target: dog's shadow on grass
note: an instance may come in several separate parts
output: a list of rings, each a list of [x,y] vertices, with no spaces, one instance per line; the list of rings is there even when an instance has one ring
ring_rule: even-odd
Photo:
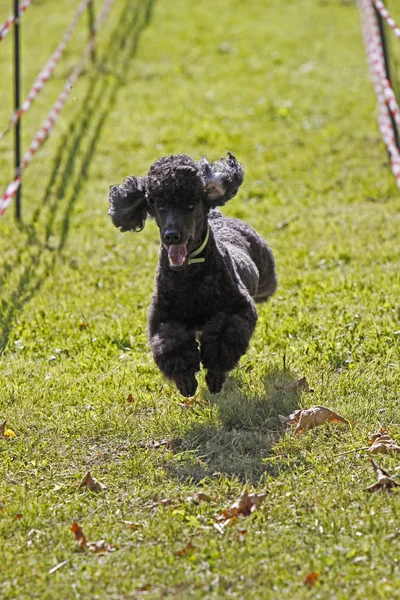
[[[302,392],[301,388],[293,385],[298,378],[286,370],[271,372],[263,378],[264,390],[256,395],[249,395],[236,376],[229,378],[222,392],[214,397],[204,393],[204,403],[211,402],[209,415],[206,421],[194,422],[181,438],[173,446],[173,451],[177,458],[167,467],[171,474],[181,480],[191,480],[198,481],[206,477],[223,475],[236,476],[241,480],[256,484],[267,471],[266,463],[269,457],[274,457],[273,449],[286,432],[279,415],[286,416],[298,408]],[[289,387],[294,389],[281,389]]]
[[[115,103],[118,92],[125,83],[124,74],[136,52],[142,32],[150,21],[154,0],[138,1],[132,6],[132,0],[126,0],[126,5],[110,36],[110,41],[102,56],[98,56],[95,67],[86,75],[90,81],[86,94],[78,101],[75,119],[71,121],[67,131],[61,137],[49,178],[30,221],[20,224],[20,232],[26,241],[24,249],[2,265],[0,273],[0,286],[3,290],[0,306],[0,355],[4,352],[16,319],[25,306],[38,292],[46,280],[54,273],[65,246],[69,234],[71,217],[76,201],[88,180],[89,170],[96,152],[97,144],[105,122]]]

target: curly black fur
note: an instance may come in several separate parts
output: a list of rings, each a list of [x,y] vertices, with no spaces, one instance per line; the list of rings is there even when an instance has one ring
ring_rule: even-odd
[[[122,231],[120,232],[133,231],[137,232],[142,230],[149,212],[149,208],[145,198],[145,188],[146,182],[145,178],[127,177],[123,184],[119,185],[110,186],[109,197],[110,207],[108,213],[111,217],[114,225]]]
[[[196,375],[202,363],[207,372],[206,381],[211,393],[220,392],[229,371],[236,366],[240,358],[246,351],[257,320],[255,301],[266,301],[275,291],[277,284],[274,259],[269,246],[247,223],[223,216],[216,207],[224,204],[236,194],[243,180],[243,169],[230,152],[227,158],[211,164],[204,158],[197,163],[184,154],[159,159],[151,167],[147,176],[142,178],[130,177],[120,186],[111,186],[109,213],[115,226],[123,231],[143,229],[147,216],[154,216],[160,230],[161,242],[155,289],[149,313],[149,329],[150,345],[156,363],[165,376],[175,382],[181,393],[186,396],[194,395],[197,387]],[[200,254],[195,252],[208,240]]]

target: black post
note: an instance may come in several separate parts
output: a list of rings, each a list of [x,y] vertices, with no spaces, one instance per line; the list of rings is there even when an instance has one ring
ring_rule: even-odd
[[[91,43],[91,58],[92,62],[96,62],[96,29],[95,25],[94,6],[94,0],[90,0],[88,4],[88,10],[89,32],[89,39]]]
[[[386,77],[391,84],[390,68],[389,61],[389,55],[384,24],[384,21],[379,11],[378,11],[374,5],[374,9],[377,19],[382,46],[384,60]],[[388,105],[388,110],[395,139],[396,146],[400,151],[400,140],[398,128],[390,107]]]
[[[14,34],[14,106],[16,110],[19,108],[20,102],[20,47],[19,14],[19,0],[14,0],[14,13],[15,17]],[[15,177],[20,176],[21,148],[21,136],[20,121],[19,119],[15,127],[14,142],[15,170]],[[21,184],[16,192],[15,215],[17,220],[21,221]]]

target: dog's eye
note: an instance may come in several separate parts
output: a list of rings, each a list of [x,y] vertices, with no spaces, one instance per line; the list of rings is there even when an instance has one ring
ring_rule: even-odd
[[[187,210],[192,211],[194,210],[195,206],[194,204],[192,205],[187,206]]]

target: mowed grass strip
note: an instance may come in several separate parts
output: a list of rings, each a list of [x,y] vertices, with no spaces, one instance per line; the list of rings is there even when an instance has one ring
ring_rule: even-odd
[[[400,443],[399,374],[400,287],[398,242],[400,230],[399,196],[376,125],[374,96],[363,49],[356,5],[350,2],[302,0],[264,3],[260,0],[127,2],[117,0],[106,27],[100,32],[97,60],[77,83],[54,132],[23,177],[23,226],[14,224],[12,206],[0,221],[0,417],[17,436],[0,440],[0,597],[5,600],[87,598],[111,599],[152,598],[340,599],[399,598],[399,498],[394,494],[365,492],[377,479],[368,457],[368,435],[385,425],[394,441]],[[107,218],[108,186],[131,174],[142,175],[156,158],[173,152],[218,159],[230,149],[245,167],[246,179],[238,195],[223,211],[246,220],[263,234],[275,252],[280,288],[268,304],[259,306],[259,320],[251,346],[220,395],[210,398],[201,375],[196,401],[188,406],[155,367],[146,342],[146,315],[152,292],[159,236],[152,222],[138,235],[118,233]],[[57,44],[75,9],[72,5],[37,0],[22,19],[24,94]],[[84,19],[53,79],[22,122],[25,148],[46,115],[86,43],[87,25]],[[326,405],[348,419],[351,425],[331,424],[296,435],[282,426],[279,416],[312,405]],[[216,518],[239,497],[243,487],[269,495],[258,510],[221,529]],[[1,122],[5,126],[11,111],[10,63],[12,40],[10,35],[1,43]],[[12,139],[9,135],[0,145],[1,184],[4,189],[11,178]],[[70,528],[76,520],[88,541],[104,540],[106,552],[96,553],[81,547]],[[98,494],[78,486],[87,471],[108,489]],[[375,456],[379,465],[397,478],[398,455]],[[305,375],[314,392],[278,389]],[[8,16],[9,4],[0,1],[0,22]],[[201,491],[210,501],[190,500]]]

